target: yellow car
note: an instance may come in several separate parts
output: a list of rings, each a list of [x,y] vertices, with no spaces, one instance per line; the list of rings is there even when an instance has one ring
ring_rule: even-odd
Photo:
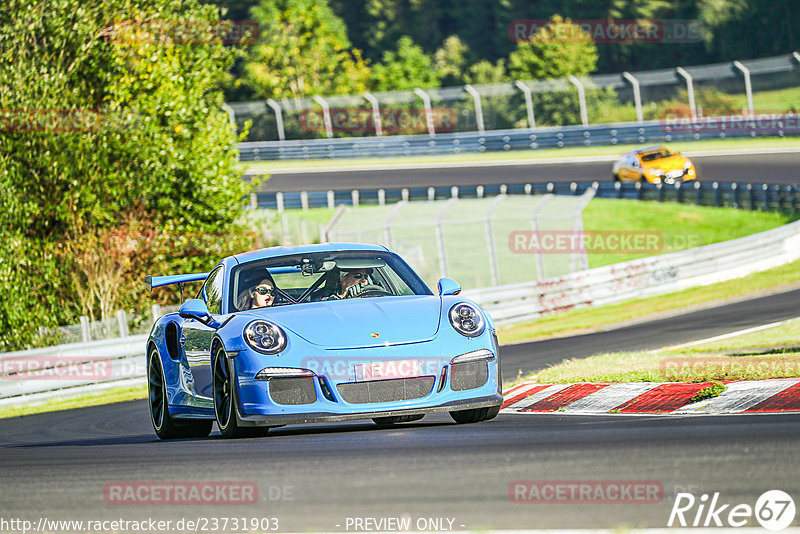
[[[697,179],[696,169],[690,159],[665,146],[650,146],[622,154],[614,164],[612,170],[614,181],[647,181],[653,184],[683,182]]]

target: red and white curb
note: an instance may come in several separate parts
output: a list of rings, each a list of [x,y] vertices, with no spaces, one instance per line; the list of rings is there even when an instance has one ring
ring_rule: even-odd
[[[533,382],[526,382],[516,385],[505,392],[501,413],[548,413],[589,414],[626,413],[668,414],[711,414],[766,413],[800,411],[800,378],[723,382],[728,388],[716,397],[692,403],[692,397],[713,383],[600,383],[540,384]]]

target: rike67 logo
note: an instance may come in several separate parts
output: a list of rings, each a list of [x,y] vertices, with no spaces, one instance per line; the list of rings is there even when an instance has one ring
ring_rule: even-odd
[[[735,505],[721,501],[719,492],[715,492],[709,500],[709,494],[704,494],[697,498],[692,493],[677,493],[667,526],[694,527],[741,527],[749,524],[754,527],[756,522],[766,529],[774,531],[782,530],[790,525],[795,517],[796,510],[794,501],[788,494],[780,490],[771,490],[762,494],[756,501],[755,506],[743,503]]]

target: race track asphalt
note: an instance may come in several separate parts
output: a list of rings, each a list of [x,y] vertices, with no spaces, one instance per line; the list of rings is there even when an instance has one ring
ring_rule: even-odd
[[[490,166],[447,167],[424,169],[383,169],[359,170],[276,173],[263,183],[261,191],[272,192],[315,191],[415,187],[442,186],[460,186],[523,183],[611,181],[611,161],[588,162],[572,162],[566,158],[563,163]],[[800,151],[787,153],[697,156],[692,158],[696,165],[700,179],[707,182],[718,181],[723,182],[793,184],[800,184]]]
[[[0,420],[0,518],[101,520],[140,520],[149,518],[174,521],[204,518],[277,518],[280,531],[352,531],[356,519],[410,518],[413,531],[428,518],[441,518],[451,530],[644,526],[665,527],[677,493],[688,491],[697,497],[719,491],[719,503],[754,505],[762,492],[778,488],[800,499],[800,414],[715,416],[567,416],[560,414],[501,415],[489,422],[457,426],[445,415],[429,416],[419,422],[382,430],[367,422],[285,427],[271,430],[267,437],[227,441],[214,432],[210,438],[159,442],[151,429],[146,400],[110,405]],[[502,362],[507,375],[520,364],[535,369],[569,356],[585,356],[600,350],[661,346],[795,316],[799,290],[598,334],[504,348]],[[112,504],[103,496],[107,485],[131,482],[171,483],[186,481],[253,483],[258,487],[258,502],[248,505],[192,505]],[[564,481],[639,482],[660,488],[655,502],[578,503],[570,501],[513,503],[508,492],[514,481]],[[695,506],[686,518],[694,519]]]

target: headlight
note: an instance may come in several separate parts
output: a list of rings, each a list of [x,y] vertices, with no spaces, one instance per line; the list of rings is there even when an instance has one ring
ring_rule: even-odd
[[[261,320],[257,320],[248,324],[244,330],[244,337],[248,344],[254,349],[259,352],[269,354],[274,354],[283,350],[286,345],[286,336],[282,329],[275,325],[269,322]]]
[[[460,303],[455,305],[450,309],[449,316],[452,327],[461,334],[468,337],[478,337],[484,330],[485,326],[485,322],[481,313],[475,306],[465,303]]]
[[[688,169],[690,168],[692,164],[690,160],[687,159],[683,166],[684,170]]]

